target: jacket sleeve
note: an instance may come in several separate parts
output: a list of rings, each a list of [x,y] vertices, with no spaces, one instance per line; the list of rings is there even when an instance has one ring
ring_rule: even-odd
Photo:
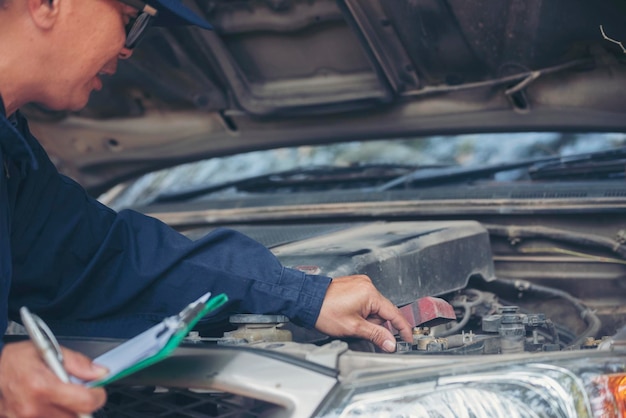
[[[218,229],[194,242],[156,219],[128,210],[117,213],[88,196],[77,183],[58,173],[39,144],[32,143],[40,168],[30,171],[23,177],[11,235],[13,252],[13,277],[8,312],[15,320],[20,306],[25,305],[45,319],[54,331],[63,335],[114,337],[129,337],[174,313],[206,291],[226,293],[230,301],[227,309],[234,312],[279,313],[289,316],[294,323],[311,328],[315,325],[330,278],[323,276],[312,276],[283,266],[268,249],[250,238],[229,229]]]

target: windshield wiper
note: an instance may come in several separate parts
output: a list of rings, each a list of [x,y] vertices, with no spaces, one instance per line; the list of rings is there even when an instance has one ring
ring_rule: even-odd
[[[604,179],[615,179],[624,178],[626,167],[626,148],[619,148],[606,151],[578,156],[571,158],[562,158],[558,161],[550,161],[534,165],[528,169],[528,174],[532,180],[581,180]]]
[[[376,192],[402,188],[426,187],[491,178],[498,173],[525,168],[531,180],[586,179],[612,178],[623,177],[626,166],[626,146],[609,150],[566,156],[552,156],[477,167],[452,167],[433,169],[419,169],[415,171],[401,176],[375,188]]]
[[[317,166],[271,173],[213,185],[200,187],[189,190],[163,193],[157,196],[153,203],[177,202],[184,201],[230,189],[234,189],[238,192],[263,193],[269,193],[279,191],[322,191],[334,189],[361,188],[370,188],[418,169],[417,165],[395,164],[361,164],[355,165],[338,167],[334,166]],[[424,166],[429,168],[434,166]]]
[[[336,190],[341,189],[358,189],[376,192],[405,188],[428,187],[458,183],[465,183],[477,180],[490,179],[496,174],[525,168],[529,180],[591,179],[623,177],[626,165],[626,147],[569,156],[550,156],[477,167],[445,166],[424,166],[400,164],[366,164],[343,167],[327,166],[319,166],[271,173],[189,190],[163,193],[157,196],[152,203],[181,202],[234,188],[239,193],[259,193]]]

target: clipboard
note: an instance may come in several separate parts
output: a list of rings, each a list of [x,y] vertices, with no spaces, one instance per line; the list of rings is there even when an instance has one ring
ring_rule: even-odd
[[[220,294],[212,298],[210,291],[185,307],[179,314],[165,318],[163,321],[92,360],[93,362],[109,369],[109,373],[101,379],[92,381],[81,381],[76,379],[75,383],[83,384],[88,387],[101,387],[134,373],[166,358],[176,349],[189,332],[203,316],[225,304],[229,300],[225,294]]]

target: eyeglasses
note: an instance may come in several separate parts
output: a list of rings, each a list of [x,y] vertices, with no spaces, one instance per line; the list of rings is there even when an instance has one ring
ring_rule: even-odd
[[[126,39],[124,47],[128,49],[134,49],[140,41],[157,14],[157,10],[141,0],[118,0],[138,10],[139,14],[126,25]]]

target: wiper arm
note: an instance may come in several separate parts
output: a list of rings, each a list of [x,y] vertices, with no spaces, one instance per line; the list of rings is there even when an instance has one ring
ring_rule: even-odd
[[[344,167],[322,166],[271,173],[229,182],[182,191],[163,193],[156,197],[153,203],[180,202],[233,188],[241,192],[269,192],[281,189],[326,190],[333,188],[359,187],[364,190],[375,191],[383,191],[401,188],[434,186],[489,178],[498,173],[526,168],[531,179],[535,180],[573,178],[593,178],[623,175],[626,165],[626,147],[569,156],[550,156],[478,167],[398,165],[390,164],[367,164]]]
[[[608,173],[623,173],[625,169],[626,157],[626,147],[562,157],[543,157],[508,163],[502,163],[478,167],[454,167],[424,170],[420,169],[392,180],[376,188],[376,192],[400,188],[433,186],[458,182],[463,182],[491,177],[495,174],[527,167],[532,180],[564,178],[565,174],[570,175],[577,172],[585,174],[589,178],[591,173],[595,170],[601,170],[605,178]]]
[[[528,172],[532,180],[557,180],[596,179],[624,178],[626,167],[626,147],[622,147],[606,151],[567,158],[569,157],[562,158],[558,161],[548,162],[537,164],[529,168]]]
[[[461,181],[466,181],[484,178],[488,177],[500,172],[509,171],[530,166],[537,163],[558,160],[559,157],[546,157],[542,158],[526,160],[509,163],[503,163],[481,167],[454,167],[438,169],[418,170],[390,181],[376,188],[376,191],[382,191],[395,189],[403,187],[430,186],[453,183]]]
[[[360,185],[368,188],[375,184],[385,181],[416,170],[417,166],[400,164],[364,164],[344,167],[328,166],[318,166],[271,173],[213,185],[200,187],[189,190],[165,193],[159,194],[152,203],[179,202],[233,188],[241,192],[270,192],[279,189],[293,189],[324,190],[332,188]]]

